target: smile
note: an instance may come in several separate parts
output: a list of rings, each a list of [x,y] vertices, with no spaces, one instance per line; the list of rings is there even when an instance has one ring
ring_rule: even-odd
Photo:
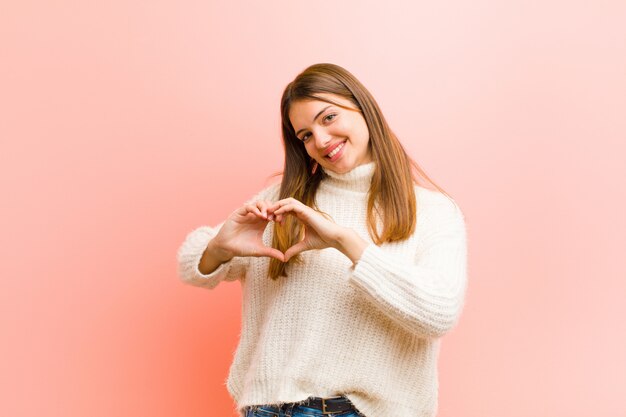
[[[330,159],[331,159],[338,153],[339,153],[344,146],[346,141],[343,141],[336,146],[328,153],[324,156],[326,157]]]

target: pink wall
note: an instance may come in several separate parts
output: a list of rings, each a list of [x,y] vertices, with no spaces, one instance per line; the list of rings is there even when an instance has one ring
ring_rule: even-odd
[[[440,360],[440,417],[626,416],[624,392],[626,369],[626,268],[622,260],[626,244],[626,168],[626,4],[622,1],[449,1],[424,3],[347,1],[332,3],[282,1],[234,3],[221,2],[129,1],[88,2],[67,0],[54,2],[6,1],[0,13],[0,183],[2,193],[0,287],[0,414],[6,416],[233,416],[224,382],[237,341],[240,315],[239,283],[222,284],[212,292],[182,284],[176,275],[175,252],[187,232],[201,224],[215,224],[264,185],[267,177],[282,167],[278,112],[281,90],[300,70],[315,62],[333,62],[348,68],[369,87],[409,152],[463,207],[469,227],[470,283],[466,308],[459,326],[444,338]]]

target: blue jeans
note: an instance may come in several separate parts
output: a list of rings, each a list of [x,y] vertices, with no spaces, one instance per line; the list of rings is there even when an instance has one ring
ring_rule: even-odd
[[[280,406],[276,405],[271,405],[251,406],[246,408],[245,417],[365,417],[355,408],[349,410],[328,414],[323,414],[321,410],[293,403],[288,403]]]

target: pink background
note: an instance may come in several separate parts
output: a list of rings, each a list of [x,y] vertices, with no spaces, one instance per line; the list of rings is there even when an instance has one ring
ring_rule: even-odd
[[[284,86],[309,64],[328,61],[346,67],[370,89],[410,154],[463,208],[468,226],[470,281],[466,306],[459,326],[444,338],[440,360],[440,417],[625,416],[626,334],[626,269],[624,265],[626,190],[626,4],[622,1],[548,1],[336,2],[272,1],[268,2],[82,1],[32,2],[4,2],[0,15],[0,183],[2,191],[0,321],[0,414],[4,416],[230,416],[234,406],[223,384],[239,337],[240,284],[224,283],[212,291],[184,285],[176,275],[175,253],[187,232],[200,225],[217,223],[267,183],[268,176],[282,168],[278,103]]]

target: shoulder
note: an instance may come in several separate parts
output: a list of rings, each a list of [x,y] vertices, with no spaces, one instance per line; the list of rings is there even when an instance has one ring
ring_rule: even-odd
[[[418,216],[434,219],[438,219],[443,221],[448,220],[464,221],[464,214],[457,202],[452,198],[439,191],[426,188],[419,185],[414,186],[416,196]]]

